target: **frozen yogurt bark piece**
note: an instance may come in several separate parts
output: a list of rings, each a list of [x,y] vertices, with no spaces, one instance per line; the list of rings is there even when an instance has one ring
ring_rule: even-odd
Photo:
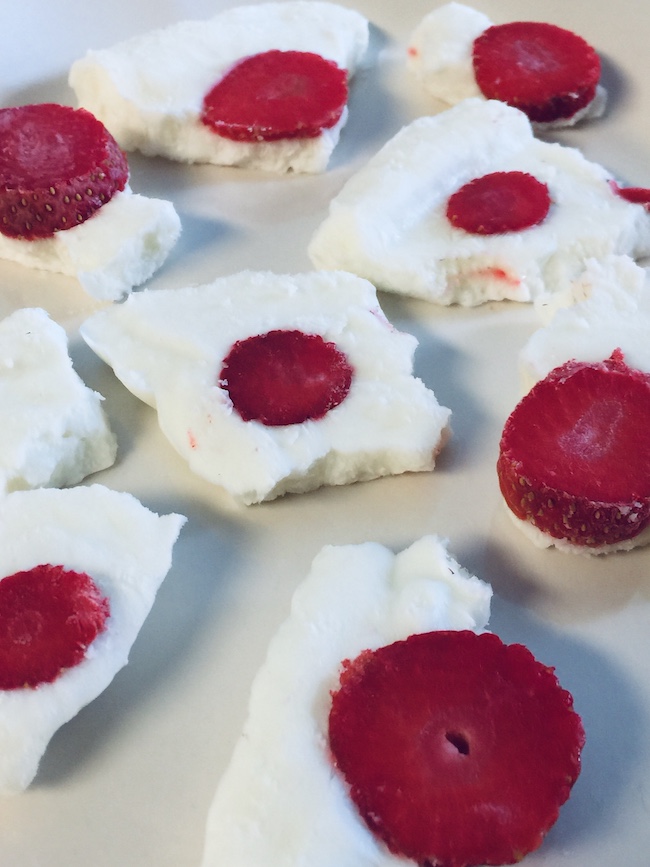
[[[61,487],[76,484],[89,475],[112,465],[116,454],[116,441],[101,406],[102,397],[87,387],[74,370],[69,356],[66,333],[42,309],[20,309],[0,322],[0,402],[4,413],[0,436],[0,495],[15,490],[42,487]]]
[[[538,662],[522,644],[506,645],[486,630],[492,589],[462,568],[447,552],[445,541],[428,535],[397,555],[374,543],[323,548],[316,557],[306,581],[295,592],[289,616],[274,637],[252,687],[247,722],[218,788],[209,814],[202,867],[300,864],[360,867],[404,867],[415,864],[466,865],[513,863],[541,844],[578,775],[584,731],[570,694],[561,688],[551,668]]]
[[[98,120],[85,111],[55,104],[37,104],[0,109],[0,132],[3,138],[0,153],[0,257],[30,267],[75,277],[88,293],[102,300],[118,300],[152,275],[164,262],[180,234],[180,221],[171,202],[134,194],[129,185],[129,171],[126,158],[113,138]]]
[[[235,7],[206,20],[186,21],[134,38],[104,50],[90,51],[73,65],[68,76],[79,102],[103,121],[123,148],[183,161],[247,167],[274,172],[318,172],[325,169],[347,117],[347,80],[358,66],[368,46],[368,22],[358,13],[332,3],[299,1]],[[285,67],[291,51],[309,55],[318,68],[300,76],[300,89],[307,89],[310,98],[297,110],[293,126],[283,127],[281,118],[296,93],[294,71]],[[263,63],[262,76],[253,86],[243,75],[242,62]],[[210,111],[205,115],[205,99],[216,86],[229,88],[228,93],[210,96]],[[343,84],[342,98],[337,84],[328,83],[333,63]],[[326,109],[324,120],[310,114],[314,106]],[[232,114],[223,107],[221,96],[239,110]],[[339,95],[336,111],[330,101],[332,86]],[[309,111],[309,119],[301,120],[300,111]],[[271,76],[265,64],[270,63],[275,71]],[[252,91],[262,93],[255,100]]]
[[[341,661],[416,633],[444,629],[483,631],[489,617],[491,587],[463,569],[448,553],[444,541],[429,535],[397,554],[376,543],[325,547],[315,558],[310,573],[293,597],[290,615],[273,638],[265,661],[253,682],[246,725],[218,787],[209,815],[202,867],[297,864],[357,867],[395,867],[414,863],[391,854],[367,828],[348,795],[343,779],[334,773],[328,742],[328,717],[332,691],[337,687]]]
[[[586,259],[624,253],[636,259],[650,253],[650,218],[643,204],[628,201],[605,168],[586,160],[578,150],[536,139],[525,114],[499,101],[468,99],[436,116],[419,118],[399,131],[360,171],[351,177],[331,203],[329,213],[311,240],[309,252],[315,267],[348,270],[372,281],[379,288],[440,303],[473,306],[492,300],[531,301],[563,290],[584,271]],[[495,188],[503,180],[506,189]]]
[[[125,665],[132,645],[152,606],[159,587],[170,567],[172,549],[185,518],[176,514],[157,516],[132,496],[94,485],[61,490],[17,491],[0,500],[0,744],[0,793],[13,794],[24,790],[34,778],[42,755],[55,731],[107,688],[117,672]]]
[[[392,328],[379,307],[373,285],[348,273],[333,272],[281,275],[262,272],[243,272],[206,285],[172,290],[146,290],[130,296],[125,302],[94,314],[81,327],[82,336],[131,392],[156,409],[162,431],[196,474],[225,488],[237,500],[249,504],[296,492],[410,471],[431,470],[448,433],[449,410],[439,405],[432,391],[412,374],[416,338]]]
[[[600,83],[600,61],[594,49],[578,35],[552,24],[525,21],[494,25],[485,14],[463,4],[453,2],[441,6],[426,15],[410,36],[406,64],[430,95],[448,105],[473,97],[500,99],[524,111],[537,128],[552,128],[570,126],[581,120],[603,115],[607,93]]]

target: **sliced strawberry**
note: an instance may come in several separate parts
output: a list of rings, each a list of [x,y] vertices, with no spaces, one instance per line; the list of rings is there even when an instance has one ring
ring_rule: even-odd
[[[30,240],[52,236],[55,232],[73,227],[85,221],[117,192],[125,187],[128,177],[128,166],[125,155],[103,125],[87,111],[54,104],[37,104],[0,110],[0,232],[9,237]]]
[[[66,570],[61,566],[41,565],[26,571],[17,572],[0,580],[0,689],[10,690],[36,686],[54,681],[62,671],[76,665],[84,658],[87,648],[104,629],[110,612],[108,600],[102,595],[95,583],[87,574]]]
[[[642,205],[646,208],[646,210],[650,209],[650,189],[639,187],[622,187],[614,181],[610,181],[610,187],[614,193],[629,202]]]
[[[347,72],[319,55],[307,52],[270,50],[241,60],[205,95],[201,118],[202,122],[221,136],[238,141],[255,142],[294,138],[315,138],[325,129],[333,127],[340,119],[348,97]]]
[[[311,419],[319,419],[345,399],[351,385],[352,369],[345,355],[332,343],[315,334],[306,334],[297,330],[274,330],[235,343],[223,363],[219,384],[228,391],[234,407],[244,421],[257,420],[268,426],[298,424]]]
[[[645,528],[650,519],[650,376],[627,366],[619,349],[608,360],[593,364],[571,361],[554,370],[522,399],[508,419],[503,430],[497,467],[501,490],[508,506],[518,518],[528,521],[550,536],[586,547],[598,547],[632,539]]]
[[[548,187],[530,174],[518,171],[492,173],[476,178],[464,185],[449,198],[446,211],[447,219],[455,226],[473,234],[487,235],[521,231],[543,222],[549,211],[551,202]]]
[[[600,77],[600,60],[594,49],[581,37],[572,32],[548,23],[521,21],[488,27],[475,41],[473,47],[473,66],[477,84],[485,97],[505,102],[523,111],[534,122],[549,122],[570,118],[593,100]]]
[[[523,645],[504,645],[494,634],[465,631],[437,631],[413,636],[345,662],[339,691],[333,694],[329,722],[330,745],[336,765],[350,786],[350,794],[365,822],[392,852],[421,864],[451,867],[513,863],[541,844],[578,776],[584,732],[570,694],[561,688],[552,669],[539,663]]]

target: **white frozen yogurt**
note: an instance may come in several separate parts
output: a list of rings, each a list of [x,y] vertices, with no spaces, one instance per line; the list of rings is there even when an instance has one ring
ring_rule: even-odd
[[[0,257],[30,267],[75,277],[89,294],[101,300],[112,301],[119,300],[133,288],[151,277],[165,261],[181,232],[180,220],[171,202],[133,194],[128,186],[125,190],[118,192],[86,221],[67,230],[56,232],[52,237],[30,240],[11,238],[0,234]]]
[[[416,338],[393,329],[379,307],[373,285],[347,273],[331,272],[282,275],[260,272],[243,272],[206,285],[173,290],[144,291],[131,295],[124,303],[96,313],[81,326],[81,334],[93,350],[110,365],[128,390],[156,409],[162,431],[195,473],[227,489],[236,499],[248,504],[295,492],[412,471],[431,470],[448,433],[449,410],[439,405],[432,391],[412,374]],[[343,352],[354,370],[348,397],[318,420],[283,426],[267,426],[257,421],[244,421],[234,408],[227,391],[218,384],[224,360],[236,341],[277,329],[296,330],[319,335]]]
[[[444,541],[428,535],[396,555],[378,543],[325,547],[315,558],[310,573],[293,597],[290,615],[270,643],[266,659],[253,683],[247,720],[226,772],[220,782],[209,814],[202,867],[235,867],[297,865],[316,867],[406,867],[413,862],[392,855],[363,822],[347,793],[345,784],[333,768],[328,748],[328,720],[331,691],[337,687],[342,661],[417,633],[440,629],[484,630],[490,614],[491,587],[470,574],[448,555]]]
[[[604,168],[586,160],[578,150],[536,139],[525,114],[498,101],[469,99],[435,116],[419,118],[399,131],[342,189],[330,204],[329,214],[312,238],[308,251],[316,268],[345,269],[373,281],[379,288],[444,304],[476,305],[492,300],[533,301],[539,296],[561,291],[583,272],[586,259],[624,253],[635,258],[650,254],[650,217],[642,205],[628,203],[611,189],[612,178]],[[445,215],[448,198],[468,182],[491,172],[525,171],[548,186],[552,204],[542,223],[521,231],[489,235],[472,234],[452,225]]]
[[[88,574],[110,603],[110,614],[104,631],[98,635],[79,664],[64,671],[55,681],[32,688],[0,690],[0,794],[13,794],[25,789],[35,776],[41,758],[54,732],[103,691],[127,662],[129,651],[153,603],[157,591],[170,567],[172,548],[185,519],[179,515],[157,516],[129,494],[115,492],[98,485],[61,490],[47,489],[14,492],[0,501],[0,579],[42,564],[61,565],[67,569]]]
[[[254,168],[274,172],[318,172],[325,169],[347,117],[347,107],[337,125],[314,138],[253,142],[234,142],[213,132],[200,122],[203,98],[239,59],[274,49],[312,52],[332,61],[353,75],[368,47],[368,22],[359,13],[331,3],[296,0],[292,2],[270,3],[228,9],[207,20],[185,21],[126,41],[106,50],[90,51],[70,68],[69,81],[80,103],[104,123],[123,148],[183,161]]]
[[[111,466],[116,456],[116,440],[108,425],[101,405],[102,397],[84,384],[74,370],[69,356],[66,332],[41,309],[21,309],[0,322],[0,404],[3,408],[3,422],[0,428],[0,495],[16,490],[40,487],[61,487],[78,483],[88,475]]]
[[[463,4],[452,2],[439,7],[426,15],[414,30],[409,40],[407,52],[407,66],[430,95],[448,105],[453,105],[466,98],[475,97],[484,98],[475,77],[472,59],[474,41],[494,23],[484,14]],[[603,114],[606,102],[606,90],[599,84],[594,99],[588,104],[568,118],[563,118],[552,122],[535,124],[535,128],[554,128],[570,126],[583,119],[599,117]]]
[[[650,374],[650,274],[626,256],[608,258],[602,262],[588,261],[585,272],[570,288],[569,292],[558,299],[551,299],[547,306],[542,298],[537,308],[545,322],[529,339],[520,352],[519,361],[523,387],[526,391],[555,368],[572,359],[589,362],[599,362],[610,357],[615,349],[620,348],[628,365]]]

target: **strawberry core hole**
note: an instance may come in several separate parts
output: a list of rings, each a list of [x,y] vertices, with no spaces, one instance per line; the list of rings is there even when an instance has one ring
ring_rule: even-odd
[[[452,731],[448,731],[445,735],[446,740],[457,750],[458,754],[466,756],[470,754],[470,746],[466,736],[458,732]]]

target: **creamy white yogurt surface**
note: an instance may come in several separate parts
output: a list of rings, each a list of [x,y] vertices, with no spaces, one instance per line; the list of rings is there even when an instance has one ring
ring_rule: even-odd
[[[109,427],[101,405],[102,397],[84,384],[74,370],[69,356],[66,333],[42,309],[19,309],[0,323],[0,404],[4,416],[0,429],[0,495],[15,490],[39,487],[59,487],[76,484],[88,475],[111,466],[116,456],[116,439]]]

